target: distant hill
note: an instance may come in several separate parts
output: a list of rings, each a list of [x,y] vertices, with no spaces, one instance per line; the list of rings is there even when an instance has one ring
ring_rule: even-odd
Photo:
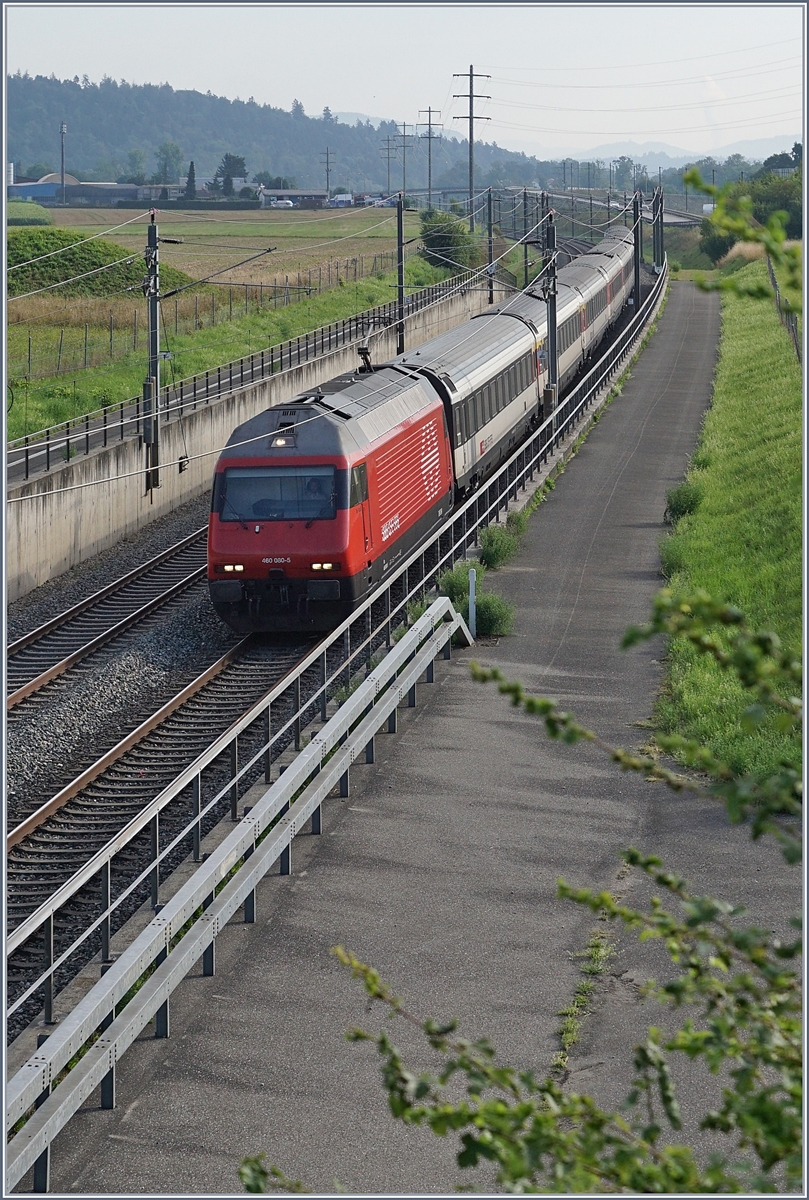
[[[299,187],[324,187],[324,170],[320,161],[328,145],[334,163],[331,184],[355,191],[379,192],[386,188],[387,170],[379,148],[386,138],[398,135],[395,122],[356,119],[349,125],[328,114],[310,118],[297,103],[291,112],[249,101],[234,100],[190,90],[174,90],[170,85],[132,84],[105,78],[99,83],[16,74],[7,78],[7,154],[24,176],[30,166],[57,168],[60,153],[59,130],[62,119],[67,122],[66,163],[71,173],[88,180],[126,179],[139,159],[148,177],[156,170],[156,152],[161,143],[175,142],[181,149],[183,175],[192,159],[198,178],[212,175],[226,152],[245,157],[249,178],[262,171],[294,178]],[[488,144],[475,142],[476,186],[545,183],[554,165]],[[465,188],[467,179],[467,144],[454,138],[433,142],[433,179],[435,187]],[[427,142],[414,138],[407,149],[407,187],[427,187]],[[401,163],[391,162],[391,190],[401,187]]]

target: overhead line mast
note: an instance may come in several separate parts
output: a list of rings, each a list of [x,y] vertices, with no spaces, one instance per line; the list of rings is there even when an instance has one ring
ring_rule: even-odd
[[[475,72],[471,63],[468,74],[469,82],[468,102],[469,106],[468,118],[469,124],[469,217],[470,233],[475,231],[474,209],[474,99],[490,99],[491,96],[474,93],[474,78],[491,78],[491,76]],[[453,78],[466,78],[466,73],[454,73]],[[467,98],[465,94],[459,94],[452,97],[460,99]],[[492,118],[479,116],[478,119],[489,120]],[[467,119],[463,117],[455,117],[454,119]]]

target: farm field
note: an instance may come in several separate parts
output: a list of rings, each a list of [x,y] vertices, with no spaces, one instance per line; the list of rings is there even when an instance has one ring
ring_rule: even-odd
[[[283,276],[309,272],[328,261],[392,252],[396,247],[396,211],[392,208],[366,208],[306,211],[269,209],[226,212],[157,211],[161,237],[184,238],[183,245],[162,244],[161,260],[199,279],[270,246],[276,247],[272,255],[227,272],[221,278],[223,282],[262,283],[283,282]],[[128,209],[74,208],[54,211],[56,224],[88,234],[105,232],[137,215]],[[131,253],[143,252],[148,215],[142,216],[109,236]],[[420,223],[416,212],[405,211],[404,234],[406,240],[417,235]]]
[[[248,314],[238,308],[228,320],[226,296],[221,298],[225,310],[216,322],[216,299],[208,292],[201,297],[199,327],[174,332],[172,301],[162,307],[161,347],[170,351],[173,358],[163,366],[164,384],[223,364],[396,298],[396,273],[390,271],[288,304],[274,307],[269,292],[263,305],[259,303],[258,289],[251,289]],[[16,399],[8,415],[8,435],[11,440],[101,407],[131,398],[140,392],[144,375],[146,346],[144,311],[139,332],[139,347],[133,345],[131,326],[118,336],[126,340],[122,354],[97,366],[82,368],[82,329],[74,328],[72,339],[66,337],[62,348],[65,368],[59,377],[31,381],[11,376]],[[414,256],[404,267],[407,290],[438,282],[449,274]],[[17,328],[17,357],[23,357],[27,328]],[[60,329],[45,330],[58,342]],[[14,345],[15,329],[9,329],[10,350]],[[127,314],[132,322],[132,301]]]

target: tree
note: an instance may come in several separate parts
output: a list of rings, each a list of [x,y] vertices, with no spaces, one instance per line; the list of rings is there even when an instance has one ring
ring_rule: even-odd
[[[787,152],[782,152],[770,156],[764,160],[763,167],[765,171],[771,171],[775,169],[785,169],[793,166],[793,159],[791,153]]]
[[[477,264],[479,258],[478,247],[468,230],[464,222],[453,215],[433,210],[424,212],[421,216],[421,236],[423,247],[420,252],[431,265],[453,269],[463,269]]]
[[[322,116],[322,120],[326,123],[332,123],[334,120],[333,114],[328,106],[323,108]]]
[[[156,150],[157,170],[153,179],[154,183],[168,184],[177,182],[180,174],[182,159],[182,152],[180,146],[173,142],[164,142]]]
[[[36,162],[27,168],[25,174],[27,178],[37,180],[48,174],[53,173],[54,169],[49,163],[43,162]]]
[[[227,177],[234,178],[246,178],[247,173],[245,157],[226,153],[220,163],[216,171],[216,176],[223,180]]]
[[[190,160],[187,178],[185,192],[185,199],[192,200],[196,199],[196,190],[195,167],[194,161]]]
[[[146,154],[141,148],[134,148],[127,152],[127,160],[126,169],[123,177],[119,182],[131,183],[139,185],[143,185],[146,181]]]
[[[231,198],[234,193],[233,178],[229,175],[225,175],[222,180],[222,189],[223,195],[227,198]]]
[[[293,178],[288,178],[284,176],[274,176],[265,170],[254,175],[252,182],[255,186],[263,185],[265,188],[285,190],[297,188],[297,181]]]
[[[700,228],[699,249],[706,254],[714,265],[727,254],[737,239],[732,233],[723,233],[714,226],[709,218],[704,218]]]
[[[302,103],[298,99],[294,99],[292,103],[291,114],[293,118],[301,118],[305,116],[304,107]]]
[[[802,164],[802,143],[798,142],[793,144],[791,155],[793,163],[797,166]]]

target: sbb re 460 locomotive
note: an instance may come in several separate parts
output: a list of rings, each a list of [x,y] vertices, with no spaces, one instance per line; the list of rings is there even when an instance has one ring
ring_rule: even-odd
[[[239,632],[325,630],[339,624],[406,553],[446,519],[453,506],[453,480],[450,444],[443,403],[425,378],[405,368],[390,366],[374,372],[344,375],[282,407],[271,408],[237,428],[216,466],[209,531],[208,574],[211,599],[221,618]]]
[[[552,415],[543,408],[548,374],[547,319],[545,297],[531,287],[456,328],[376,369],[366,365],[254,417],[234,431],[216,466],[209,528],[208,575],[211,600],[222,619],[239,632],[325,630],[337,626],[389,574],[394,566],[450,515],[456,498],[472,491],[498,468],[529,431]],[[588,253],[559,270],[557,309],[558,381],[562,387],[578,373],[622,310],[631,289],[632,233],[618,226]]]

